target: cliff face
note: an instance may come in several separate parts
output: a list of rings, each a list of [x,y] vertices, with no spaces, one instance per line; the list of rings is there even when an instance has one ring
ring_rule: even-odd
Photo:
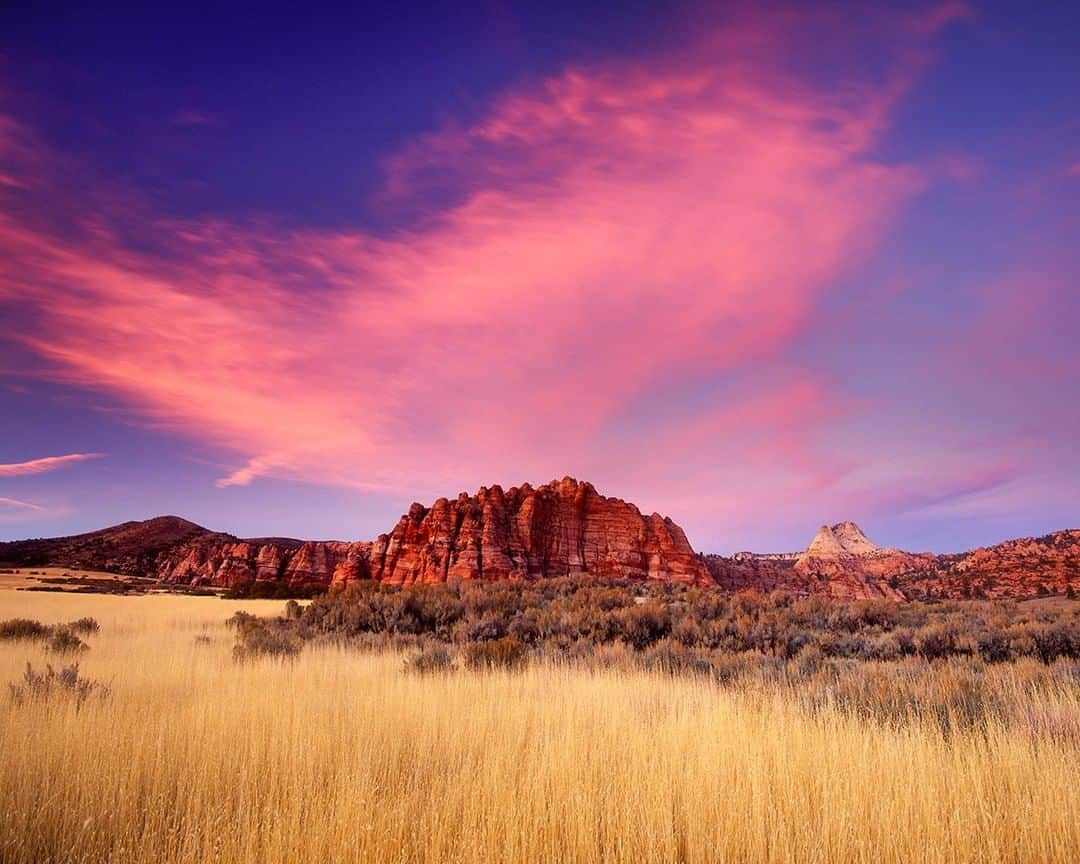
[[[634,505],[598,494],[591,484],[567,478],[534,489],[527,484],[504,491],[498,486],[481,488],[473,497],[462,493],[456,500],[438,499],[430,509],[415,503],[390,534],[380,536],[372,546],[370,558],[372,577],[395,584],[481,578],[497,579],[586,574],[711,584],[707,569],[695,554],[682,530],[670,520],[655,514],[645,517]]]
[[[223,535],[214,535],[177,547],[159,556],[155,565],[155,574],[161,581],[172,584],[207,585],[226,587],[241,583],[259,580],[273,580],[284,581],[291,585],[347,583],[356,579],[369,578],[368,555],[371,544],[362,542],[271,540],[241,540]]]

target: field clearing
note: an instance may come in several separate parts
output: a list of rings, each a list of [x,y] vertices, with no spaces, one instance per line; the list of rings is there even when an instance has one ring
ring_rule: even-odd
[[[750,688],[726,690],[706,681],[641,672],[589,671],[542,663],[518,672],[466,672],[429,676],[405,674],[402,655],[308,646],[296,661],[235,663],[225,619],[239,608],[259,615],[278,614],[283,602],[171,596],[114,596],[11,592],[0,594],[0,618],[30,617],[50,624],[91,615],[102,625],[80,663],[83,674],[111,685],[111,697],[82,704],[0,702],[0,862],[116,861],[121,862],[492,862],[736,862],[1031,862],[1080,860],[1080,742],[1076,737],[1024,735],[996,723],[946,736],[938,728],[913,723],[891,728],[828,709],[811,717],[779,693]],[[0,644],[0,684],[18,679],[27,663],[57,662],[35,642]],[[1076,688],[1038,697],[1037,710],[1080,719],[1080,695]]]
[[[0,568],[0,589],[24,589],[36,586],[41,587],[48,586],[55,591],[75,591],[79,586],[72,581],[50,583],[46,580],[71,580],[86,579],[119,585],[132,578],[115,573],[77,568],[42,566],[38,567]]]

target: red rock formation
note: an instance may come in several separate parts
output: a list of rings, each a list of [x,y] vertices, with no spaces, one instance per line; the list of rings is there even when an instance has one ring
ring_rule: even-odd
[[[655,513],[645,518],[634,505],[598,494],[592,485],[567,478],[534,489],[527,484],[504,491],[498,486],[484,487],[471,497],[462,492],[453,502],[439,498],[430,509],[415,503],[390,534],[380,536],[372,546],[370,557],[372,577],[394,584],[480,578],[501,579],[583,574],[682,581],[697,584],[711,584],[708,572],[677,525]]]
[[[1020,538],[958,554],[937,556],[931,566],[903,574],[899,578],[901,589],[910,599],[927,598],[1031,597],[1047,594],[1063,594],[1080,595],[1080,530],[1065,530],[1034,538]]]
[[[257,580],[280,580],[292,585],[343,583],[369,577],[368,556],[371,544],[333,541],[255,540],[238,540],[227,535],[211,535],[180,546],[163,554],[157,559],[155,575],[162,581],[170,584],[209,585],[225,587]]]
[[[870,541],[854,522],[842,522],[832,526],[822,525],[805,552],[796,561],[793,568],[796,573],[807,579],[812,591],[841,599],[860,599],[881,598],[901,600],[905,597],[896,586],[899,574],[931,566],[934,560],[933,554],[917,555],[896,549],[880,547]]]
[[[842,522],[832,526],[822,525],[805,551],[798,556],[741,554],[730,559],[710,555],[707,562],[716,582],[729,590],[787,591],[803,595],[821,594],[840,599],[906,599],[899,586],[899,575],[931,566],[936,559],[931,554],[914,554],[895,549],[879,547],[870,541],[855,522]]]
[[[500,487],[482,488],[473,497],[463,493],[453,501],[438,499],[430,509],[415,503],[390,534],[380,536],[374,543],[277,539],[239,539],[169,517],[144,523],[129,523],[89,535],[58,540],[0,544],[0,561],[5,553],[16,563],[49,563],[156,577],[166,584],[229,586],[257,580],[285,581],[291,585],[338,584],[368,577],[396,584],[453,580],[529,578],[584,574],[609,577],[674,580],[697,584],[713,584],[707,570],[678,525],[656,514],[644,517],[634,505],[598,494],[592,485],[567,478],[534,489],[527,484],[504,492]]]
[[[806,551],[792,563],[787,556],[757,556],[745,552],[733,557],[707,556],[706,561],[716,584],[727,590],[781,590],[799,594],[820,594],[843,599],[885,598],[898,600],[984,598],[1019,598],[1046,595],[1080,595],[1080,530],[1059,531],[1042,537],[1012,540],[958,554],[936,555],[928,553],[917,554],[876,546],[850,521],[820,528]]]
[[[449,501],[441,498],[429,509],[415,503],[392,531],[372,543],[240,538],[213,532],[176,517],[159,517],[71,537],[0,542],[0,564],[7,566],[59,566],[155,577],[170,584],[229,586],[255,580],[281,580],[293,585],[332,584],[374,577],[395,584],[463,579],[507,579],[576,574],[679,581],[729,590],[778,590],[843,598],[905,598],[1028,597],[1043,594],[1080,594],[1080,530],[1015,540],[955,555],[914,554],[875,546],[853,522],[822,527],[803,554],[696,556],[679,526],[659,515],[643,516],[633,504],[599,495],[591,485],[567,478],[533,489],[528,484],[505,491],[496,486]]]

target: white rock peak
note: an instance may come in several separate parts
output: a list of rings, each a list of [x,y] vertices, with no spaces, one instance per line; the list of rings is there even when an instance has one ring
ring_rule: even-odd
[[[832,526],[831,531],[845,551],[858,555],[871,553],[877,551],[881,548],[868,539],[856,523],[849,521],[843,521]]]
[[[801,558],[835,558],[847,555],[859,556],[872,554],[883,550],[867,538],[855,522],[845,521],[830,526],[822,524]]]

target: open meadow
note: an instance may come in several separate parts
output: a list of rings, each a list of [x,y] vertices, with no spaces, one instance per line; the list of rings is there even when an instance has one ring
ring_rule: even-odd
[[[76,568],[39,566],[41,567],[0,568],[0,590],[20,589],[25,590],[29,588],[36,590],[51,586],[52,590],[71,590],[74,584],[81,580],[97,580],[101,582],[114,582],[118,584],[124,583],[124,577],[112,573]]]
[[[545,660],[517,669],[408,673],[402,652],[357,650],[329,643],[309,643],[295,659],[233,660],[234,633],[224,623],[235,610],[277,616],[282,602],[165,596],[123,597],[0,592],[0,618],[33,618],[49,624],[92,616],[100,627],[78,659],[81,675],[109,687],[84,699],[0,697],[0,862],[46,862],[637,862],[1031,862],[1080,860],[1080,688],[1061,677],[1053,687],[1025,688],[1035,661],[999,667],[1000,694],[1047,722],[1019,724],[992,716],[951,730],[918,718],[882,723],[829,704],[812,710],[783,689],[627,668],[585,668]],[[34,641],[0,641],[0,682],[19,682],[27,664],[69,663]]]

